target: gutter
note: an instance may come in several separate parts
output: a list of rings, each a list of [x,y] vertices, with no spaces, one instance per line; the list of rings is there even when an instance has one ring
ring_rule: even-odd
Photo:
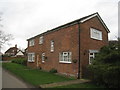
[[[80,79],[80,22],[78,20],[78,75],[77,79]]]

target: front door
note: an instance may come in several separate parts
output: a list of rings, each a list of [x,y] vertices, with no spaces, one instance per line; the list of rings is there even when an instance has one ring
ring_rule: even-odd
[[[40,67],[39,56],[39,55],[37,55],[37,63],[36,61],[37,65],[37,69],[38,68]]]

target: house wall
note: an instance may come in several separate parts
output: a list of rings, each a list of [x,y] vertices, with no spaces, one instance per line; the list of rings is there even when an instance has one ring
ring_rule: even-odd
[[[64,74],[70,75],[74,75],[77,76],[78,67],[78,63],[60,63],[59,60],[59,53],[64,52],[72,52],[72,60],[75,59],[79,60],[78,59],[78,25],[72,25],[74,26],[70,26],[54,32],[50,32],[47,34],[43,36],[44,40],[43,44],[39,44],[39,37],[35,37],[35,45],[31,47],[28,48],[28,52],[35,52],[35,62],[28,62],[28,66],[35,68],[37,67],[37,61],[38,59],[39,67],[41,67],[43,69],[48,71],[52,69],[53,68],[57,69],[58,72]],[[50,41],[53,40],[54,42],[54,52],[50,52]],[[42,52],[43,54],[44,52],[46,57],[47,55],[47,60],[43,63],[41,59]]]
[[[57,69],[58,72],[64,74],[69,75],[73,75],[77,76],[78,70],[78,60],[77,63],[60,63],[59,60],[59,53],[65,51],[65,52],[68,51],[72,52],[72,60],[76,59],[77,61],[78,59],[78,24],[74,25],[68,27],[60,29],[62,30],[52,31],[46,34],[44,34],[44,40],[43,44],[39,44],[39,36],[35,37],[35,45],[30,47],[28,47],[28,53],[29,53],[35,52],[35,62],[28,62],[27,64],[28,66],[33,68],[37,68],[37,65],[43,69],[48,71],[52,69],[53,68]],[[80,61],[81,67],[80,69],[82,77],[88,75],[88,73],[86,67],[88,66],[89,62],[89,50],[98,50],[105,45],[109,44],[108,43],[108,34],[106,30],[98,19],[99,18],[95,17],[85,22],[80,24]],[[90,36],[90,29],[91,27],[102,31],[103,40],[102,41],[98,40],[91,39]],[[50,52],[50,41],[53,40],[54,40],[54,52]],[[44,52],[46,57],[47,55],[47,60],[43,63],[41,59],[42,52],[43,54]]]
[[[85,22],[80,25],[80,32],[81,30],[80,35],[80,37],[81,41],[80,39],[81,46],[80,44],[81,48],[80,50],[81,56],[80,54],[81,59],[80,57],[81,63],[81,68],[82,76],[88,76],[88,72],[86,68],[88,66],[89,62],[89,50],[100,50],[100,48],[106,45],[108,45],[108,34],[106,30],[98,19],[99,18],[95,17]],[[90,38],[90,29],[91,27],[99,30],[102,31],[102,42],[101,40],[97,40]]]

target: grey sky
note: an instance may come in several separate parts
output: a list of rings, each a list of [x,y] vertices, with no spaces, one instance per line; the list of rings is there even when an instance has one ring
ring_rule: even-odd
[[[13,35],[15,39],[9,43],[12,45],[8,46],[7,45],[3,48],[2,49],[3,52],[9,48],[11,46],[15,46],[13,45],[18,44],[18,47],[25,48],[27,47],[27,43],[26,39],[27,39],[41,33],[51,29],[69,22],[80,18],[91,14],[97,12],[98,12],[108,27],[111,32],[109,35],[109,39],[116,39],[116,38],[118,35],[118,1],[120,0],[0,0],[0,12],[3,12],[2,19],[3,17],[3,21],[0,22],[1,23],[5,26],[1,29],[7,33],[13,34]]]

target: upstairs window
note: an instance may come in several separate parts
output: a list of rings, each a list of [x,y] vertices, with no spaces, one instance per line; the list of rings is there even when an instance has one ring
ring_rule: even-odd
[[[52,39],[51,44],[51,50],[49,51],[54,52],[54,41]]]
[[[92,28],[90,28],[90,36],[92,39],[101,40],[102,40],[102,32],[96,29]]]
[[[28,62],[34,62],[35,60],[35,53],[28,53]]]
[[[33,39],[29,41],[29,46],[34,46],[34,39]]]
[[[64,63],[71,63],[71,59],[72,55],[71,57],[72,53],[70,52],[61,52],[63,53],[59,53],[59,62]]]
[[[43,37],[42,35],[39,39],[39,44],[43,44]]]

